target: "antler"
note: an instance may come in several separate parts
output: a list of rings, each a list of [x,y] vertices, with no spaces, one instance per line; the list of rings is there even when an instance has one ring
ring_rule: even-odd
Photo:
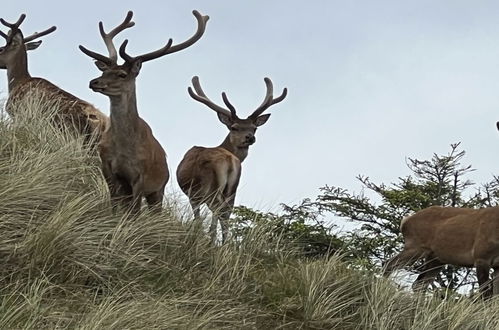
[[[131,20],[133,16],[133,11],[128,11],[127,15],[122,23],[116,27],[108,33],[105,32],[102,21],[99,22],[99,30],[102,37],[108,50],[109,54],[109,58],[115,62],[117,62],[117,54],[116,49],[112,41],[115,36],[122,31],[135,25],[135,23]]]
[[[213,110],[217,112],[230,117],[237,118],[236,111],[234,107],[229,102],[225,93],[226,92],[222,93],[222,97],[225,103],[230,110],[230,111],[216,104],[208,98],[202,89],[199,80],[199,76],[194,76],[192,79],[192,84],[194,88],[195,92],[193,91],[191,87],[188,87],[188,92],[191,97],[197,101],[202,103],[206,105]]]
[[[272,82],[269,77],[268,79],[267,76],[264,80],[266,85],[267,91],[266,95],[263,102],[262,103],[248,118],[256,118],[260,115],[267,109],[274,104],[281,102],[286,96],[287,94],[287,88],[284,88],[282,93],[279,97],[274,99],[273,96],[273,86]]]
[[[41,37],[49,34],[53,32],[57,29],[56,26],[53,26],[41,32],[36,32],[31,35],[27,37],[23,38],[24,43],[30,42]]]
[[[133,57],[126,53],[126,47],[128,43],[128,40],[125,40],[121,46],[119,51],[120,55],[125,61],[130,62],[139,59],[143,62],[158,58],[162,56],[176,52],[184,49],[190,46],[200,39],[204,33],[209,16],[205,16],[201,15],[198,11],[194,10],[193,13],[196,18],[198,22],[198,27],[196,33],[192,37],[185,41],[179,44],[172,46],[173,40],[170,38],[166,45],[160,49],[155,51],[138,56]]]
[[[125,40],[120,47],[119,52],[121,57],[127,62],[132,62],[136,60],[141,60],[141,62],[145,62],[162,56],[168,54],[169,49],[170,49],[173,42],[174,41],[170,38],[165,46],[155,51],[150,52],[142,55],[133,57],[126,53],[126,47],[128,43],[128,40]]]
[[[110,65],[117,63],[117,52],[115,47],[113,43],[113,38],[122,31],[135,25],[135,23],[131,20],[133,16],[133,12],[129,10],[123,22],[117,26],[108,33],[105,32],[102,21],[99,24],[99,29],[102,39],[103,39],[109,54],[108,57],[89,50],[81,45],[79,47],[82,52],[91,57],[99,61],[101,61]]]
[[[187,40],[179,44],[175,45],[171,47],[167,54],[170,54],[184,49],[190,46],[200,39],[203,35],[205,31],[207,21],[209,20],[209,16],[207,15],[204,16],[200,14],[197,10],[193,10],[192,14],[196,17],[198,24],[197,30],[193,36]]]
[[[57,26],[53,26],[41,32],[36,32],[29,36],[23,38],[23,42],[25,43],[30,42],[41,37],[51,33],[55,31]],[[0,22],[5,26],[9,27],[12,30],[10,31],[19,30],[19,26],[22,24],[26,17],[26,15],[25,14],[21,14],[18,20],[14,23],[10,23],[1,18],[0,17]],[[0,36],[1,36],[8,41],[9,35],[1,31],[0,32]],[[12,31],[10,34],[12,35]]]
[[[25,14],[21,14],[18,20],[14,23],[9,23],[2,18],[0,18],[0,21],[3,25],[8,27],[13,30],[14,29],[18,29],[19,27],[22,23],[26,17],[26,15]]]

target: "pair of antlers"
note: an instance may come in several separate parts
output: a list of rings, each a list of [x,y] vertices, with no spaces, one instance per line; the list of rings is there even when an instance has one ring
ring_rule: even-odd
[[[204,16],[194,9],[193,13],[198,23],[197,30],[193,36],[187,40],[179,44],[172,46],[173,40],[170,38],[165,46],[157,50],[138,56],[133,57],[126,53],[126,47],[128,43],[128,40],[124,40],[119,49],[120,56],[127,62],[132,62],[136,60],[141,60],[141,62],[145,62],[169,54],[182,50],[190,46],[200,39],[204,33],[209,16]],[[135,22],[132,22],[133,12],[129,11],[123,22],[117,26],[108,33],[104,31],[103,23],[99,21],[99,30],[102,38],[107,48],[109,56],[105,56],[89,50],[81,45],[79,47],[82,52],[91,57],[97,60],[105,63],[109,65],[113,65],[117,64],[117,52],[113,42],[113,38],[122,31],[135,25]]]
[[[188,87],[188,94],[194,99],[206,105],[217,112],[235,119],[239,119],[236,113],[236,109],[229,101],[225,92],[222,92],[222,99],[228,109],[220,106],[215,103],[208,98],[202,89],[198,77],[194,76],[192,79],[192,83],[194,90],[190,87]],[[267,90],[266,95],[262,103],[247,119],[255,119],[271,106],[284,100],[287,94],[287,88],[284,88],[282,94],[276,98],[273,97],[273,85],[270,78],[264,78]]]
[[[8,42],[10,38],[11,37],[16,33],[14,32],[20,31],[19,27],[23,22],[26,17],[26,15],[25,14],[21,14],[18,20],[14,23],[10,23],[6,21],[2,18],[0,18],[0,23],[9,28],[10,28],[10,30],[8,34],[7,34],[0,30],[0,36],[2,36]],[[26,43],[30,42],[36,39],[51,33],[55,31],[57,26],[53,26],[41,32],[36,32],[31,35],[27,37],[23,37],[23,42]]]

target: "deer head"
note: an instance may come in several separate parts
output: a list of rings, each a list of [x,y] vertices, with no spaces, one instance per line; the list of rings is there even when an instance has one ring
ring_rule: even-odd
[[[222,93],[222,98],[227,108],[225,108],[216,104],[208,98],[202,89],[198,77],[194,76],[192,79],[192,83],[194,90],[189,86],[188,92],[193,99],[204,104],[216,112],[221,123],[225,125],[229,130],[229,134],[228,138],[230,143],[234,148],[241,149],[248,149],[248,147],[256,142],[255,134],[258,127],[266,123],[271,114],[261,114],[271,106],[284,100],[287,94],[287,88],[284,88],[282,94],[276,98],[273,97],[273,86],[272,81],[268,78],[264,78],[267,90],[266,95],[262,103],[251,115],[244,119],[238,118],[235,107],[229,101],[225,92]]]
[[[90,82],[90,88],[95,91],[110,96],[117,96],[135,87],[135,79],[138,75],[141,69],[142,63],[185,49],[199,40],[204,33],[209,16],[202,16],[198,11],[192,11],[198,22],[198,28],[195,34],[189,39],[180,44],[174,45],[171,38],[165,46],[155,51],[138,56],[133,57],[126,53],[127,39],[123,42],[119,49],[119,55],[125,61],[120,66],[117,62],[117,52],[112,40],[118,33],[135,25],[132,21],[133,12],[129,11],[124,21],[107,34],[104,30],[102,22],[99,22],[99,27],[100,33],[106,45],[109,55],[105,56],[91,51],[80,45],[79,47],[82,52],[95,59],[97,68],[103,72],[101,77],[94,79]]]
[[[26,61],[26,50],[33,50],[39,47],[42,42],[41,40],[34,42],[33,41],[56,30],[55,25],[41,32],[36,32],[27,37],[24,37],[22,32],[19,27],[27,16],[23,13],[15,23],[10,23],[0,18],[0,23],[10,29],[6,34],[0,30],[0,34],[6,41],[5,46],[0,47],[0,69],[6,69],[12,66],[14,62],[23,59]]]

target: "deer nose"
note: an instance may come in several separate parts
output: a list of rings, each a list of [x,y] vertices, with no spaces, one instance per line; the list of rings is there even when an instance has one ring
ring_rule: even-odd
[[[249,134],[247,135],[246,136],[246,140],[247,142],[252,144],[255,143],[256,139],[254,135],[253,134]]]
[[[106,87],[101,84],[99,79],[97,78],[92,80],[91,80],[89,84],[89,87],[92,89],[100,89]]]

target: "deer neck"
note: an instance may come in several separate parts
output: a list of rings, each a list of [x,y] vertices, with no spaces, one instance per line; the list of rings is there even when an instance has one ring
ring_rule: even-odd
[[[16,59],[12,64],[7,67],[8,89],[9,93],[16,87],[25,81],[31,78],[31,77],[28,71],[27,55],[26,52],[22,52]]]
[[[112,138],[115,143],[128,145],[132,142],[138,140],[137,138],[139,123],[139,117],[137,109],[135,89],[128,93],[123,93],[118,96],[110,96],[110,102],[111,106],[110,111],[110,129]]]
[[[219,147],[227,150],[236,156],[241,162],[242,163],[247,156],[248,154],[248,147],[243,148],[239,148],[239,147],[233,145],[230,140],[230,134],[229,134],[222,143]]]

